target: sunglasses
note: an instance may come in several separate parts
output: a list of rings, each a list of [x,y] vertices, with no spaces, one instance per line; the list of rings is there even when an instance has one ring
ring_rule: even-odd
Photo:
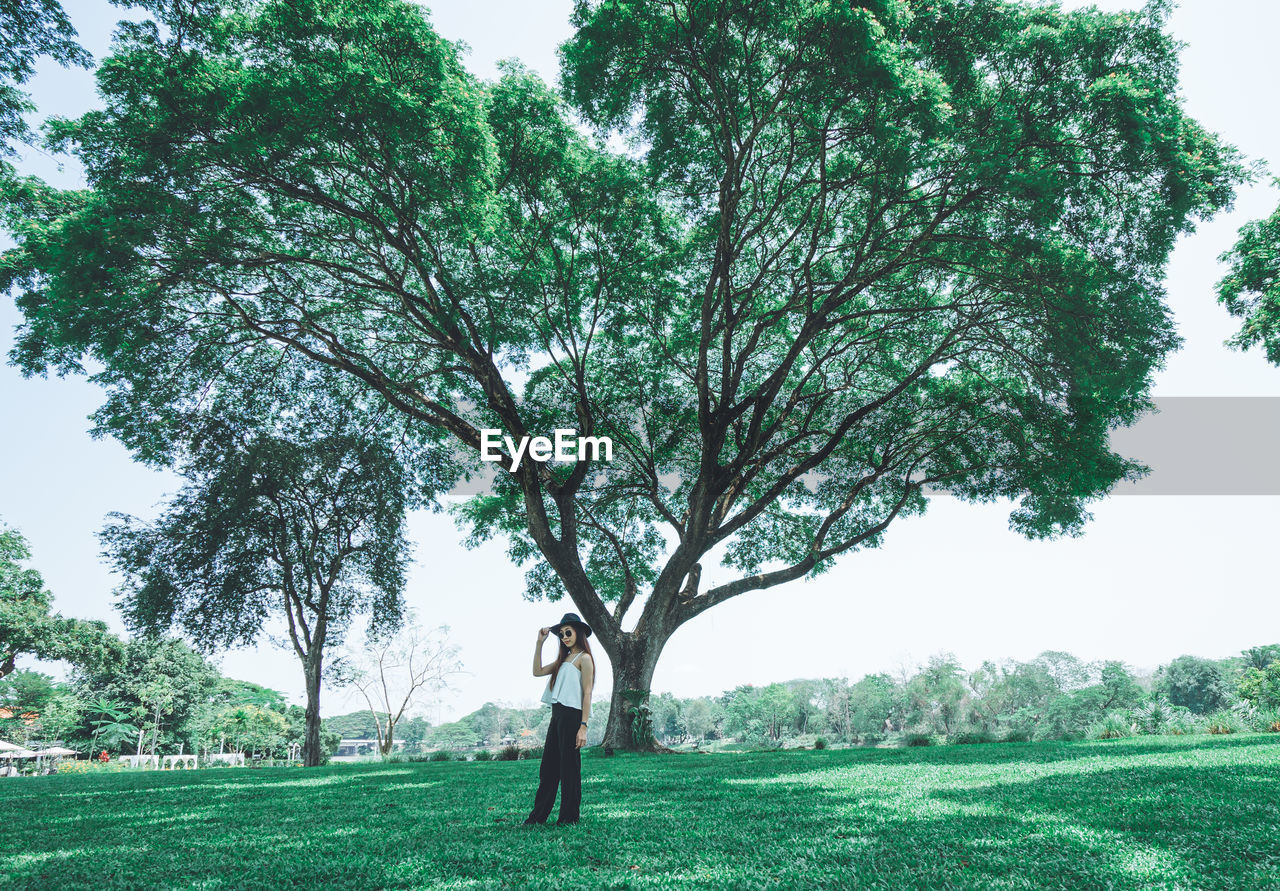
[[[566,628],[557,633],[560,638],[565,638],[575,633],[573,629],[569,628]]]

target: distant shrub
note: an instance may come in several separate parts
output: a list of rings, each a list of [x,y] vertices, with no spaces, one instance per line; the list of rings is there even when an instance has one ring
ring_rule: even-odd
[[[902,742],[904,746],[911,747],[915,747],[930,746],[934,744],[934,740],[931,735],[922,733],[908,733],[903,738]]]
[[[1022,729],[1011,729],[1006,731],[999,741],[1007,743],[1025,743],[1031,741],[1031,735],[1029,731]]]
[[[536,747],[531,747],[527,749],[521,750],[521,757],[526,760],[541,760],[543,753],[543,746],[538,746]]]
[[[486,749],[482,749],[475,752],[473,756],[473,761],[490,761],[494,758],[493,753]]]
[[[827,748],[828,744],[824,737],[817,737],[814,742],[814,748],[817,750],[823,750]]]
[[[430,761],[432,756],[431,753],[421,752],[415,752],[403,756],[406,761],[410,763],[422,763]]]
[[[1131,723],[1123,713],[1113,712],[1105,717],[1091,728],[1089,736],[1096,739],[1114,739],[1125,738],[1133,735]]]
[[[496,760],[507,761],[513,761],[518,760],[521,756],[520,749],[514,745],[508,745],[497,752]]]
[[[1268,708],[1254,710],[1247,722],[1251,730],[1259,732],[1280,732],[1280,709]]]
[[[1161,734],[1165,732],[1174,714],[1174,707],[1166,699],[1158,697],[1151,700],[1134,712],[1134,721],[1138,726],[1140,732],[1146,734]]]
[[[1179,709],[1165,726],[1164,733],[1168,735],[1181,735],[1192,734],[1197,731],[1197,723],[1195,717],[1188,711]]]
[[[1227,710],[1222,710],[1207,716],[1204,720],[1204,728],[1207,733],[1217,735],[1222,735],[1242,732],[1245,728],[1244,722],[1239,715]]]
[[[870,747],[876,746],[883,742],[885,738],[884,736],[875,734],[862,734],[859,739],[859,745]]]
[[[948,743],[961,745],[972,744],[978,744],[995,742],[996,738],[991,734],[985,731],[964,731],[951,734],[948,738]]]
[[[104,763],[94,759],[84,759],[64,760],[59,764],[58,774],[74,774],[108,772],[118,772],[128,769],[124,763],[117,760],[112,760]]]
[[[432,762],[446,762],[454,760],[454,757],[452,753],[446,750],[439,750],[430,754],[429,759]]]
[[[1238,692],[1241,698],[1257,707],[1271,709],[1280,708],[1280,660],[1271,662],[1266,668],[1250,667],[1243,672],[1238,681]]]

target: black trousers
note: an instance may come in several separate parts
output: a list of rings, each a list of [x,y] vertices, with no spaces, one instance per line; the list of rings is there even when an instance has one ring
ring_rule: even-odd
[[[544,823],[548,819],[556,798],[558,785],[561,799],[558,823],[578,823],[581,798],[581,754],[576,745],[576,736],[582,720],[582,711],[556,703],[552,707],[552,716],[544,746],[540,770],[540,778],[533,809],[525,823]]]

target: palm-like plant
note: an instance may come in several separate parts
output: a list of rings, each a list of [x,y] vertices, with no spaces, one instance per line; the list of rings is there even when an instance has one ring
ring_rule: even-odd
[[[1157,696],[1135,711],[1134,718],[1143,734],[1163,734],[1174,717],[1175,708],[1165,699]]]
[[[92,716],[89,722],[93,727],[92,748],[96,749],[100,743],[108,748],[117,747],[125,740],[131,738],[136,731],[136,727],[124,722],[128,716],[126,704],[113,700],[101,698],[87,702],[87,711]]]

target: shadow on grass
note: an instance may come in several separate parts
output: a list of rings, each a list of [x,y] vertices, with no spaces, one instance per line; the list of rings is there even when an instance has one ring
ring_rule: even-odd
[[[782,813],[802,802],[809,817],[805,827],[820,848],[823,836],[859,841],[847,875],[851,885],[880,884],[885,865],[895,863],[901,887],[1171,887],[1255,888],[1280,886],[1280,752],[1271,736],[1128,745],[1059,750],[1064,757],[1000,758],[992,770],[974,774],[973,766],[993,767],[985,753],[903,751],[904,758],[868,757],[824,769],[793,771],[780,776],[738,777],[723,782],[749,789],[753,807],[763,813]],[[1106,766],[1080,765],[1080,758],[1100,754]],[[1109,756],[1155,755],[1130,765]],[[1162,765],[1160,755],[1169,756],[1202,763]],[[895,780],[896,768],[911,777]]]
[[[709,757],[622,757],[584,760],[584,824],[569,828],[519,828],[536,786],[537,762],[347,766],[308,770],[51,777],[0,787],[0,887],[386,887],[886,887],[1261,887],[1280,884],[1277,794],[1280,789],[1280,739],[1255,736],[1221,739],[1128,740],[1105,744],[1009,744],[922,749],[795,752]]]

